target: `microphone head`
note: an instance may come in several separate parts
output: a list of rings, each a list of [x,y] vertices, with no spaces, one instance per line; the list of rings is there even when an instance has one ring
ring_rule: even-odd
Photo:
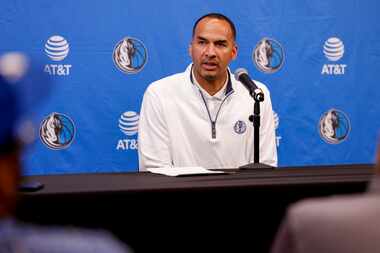
[[[236,80],[239,80],[241,75],[243,74],[247,74],[248,76],[248,71],[246,69],[242,68],[237,68],[239,69],[235,70],[234,76]]]

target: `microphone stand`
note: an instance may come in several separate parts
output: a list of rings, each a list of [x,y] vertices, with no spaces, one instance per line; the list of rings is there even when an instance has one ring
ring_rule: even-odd
[[[249,121],[253,122],[254,132],[254,163],[250,163],[239,167],[240,170],[256,169],[274,169],[274,167],[259,162],[260,147],[259,143],[260,143],[259,135],[260,121],[260,102],[264,102],[264,95],[262,92],[258,93],[255,93],[255,91],[251,91],[250,94],[254,100],[255,101],[254,106],[254,114],[249,116]]]

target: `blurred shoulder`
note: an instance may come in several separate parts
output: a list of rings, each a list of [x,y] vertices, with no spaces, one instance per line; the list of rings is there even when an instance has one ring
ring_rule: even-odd
[[[73,253],[99,253],[128,253],[132,251],[129,248],[107,231],[99,230],[92,230],[73,228],[49,227],[45,227],[29,226],[31,225],[21,228],[22,230],[19,242],[27,249],[31,252],[48,253],[55,252],[64,253],[68,252]]]
[[[186,80],[185,76],[185,72],[181,73],[177,73],[163,78],[155,81],[150,84],[147,89],[147,92],[152,93],[166,93],[175,91],[175,90],[180,88],[180,85],[184,83]]]
[[[368,219],[375,218],[380,211],[380,196],[377,194],[370,194],[367,193],[363,194],[357,194],[342,196],[336,196],[303,200],[291,206],[288,211],[288,217],[293,225],[309,224],[316,224],[319,226],[323,226],[323,224],[330,224],[347,223],[355,220],[359,220],[364,218]]]

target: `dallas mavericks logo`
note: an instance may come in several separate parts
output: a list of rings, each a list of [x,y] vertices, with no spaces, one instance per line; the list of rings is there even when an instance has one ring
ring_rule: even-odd
[[[138,131],[138,126],[139,116],[136,112],[132,111],[126,111],[128,112],[124,112],[120,117],[119,122],[119,127],[122,132],[126,135],[128,136],[132,136],[136,134]]]
[[[130,74],[136,73],[142,70],[146,63],[147,59],[147,51],[144,45],[141,41],[130,37],[126,37],[118,43],[114,49],[113,54],[113,58],[114,62],[118,69],[125,73]]]
[[[284,51],[280,43],[272,39],[268,38],[264,38],[259,41],[252,55],[253,60],[257,68],[261,71],[265,73],[273,73],[277,71],[282,67],[284,60]]]
[[[50,59],[54,61],[60,61],[62,60],[68,55],[69,51],[69,44],[66,39],[61,36],[57,35],[54,35],[48,39],[45,45],[45,52]]]
[[[243,121],[240,120],[236,122],[234,126],[234,131],[238,134],[243,134],[246,130],[247,126],[246,128],[246,123]]]
[[[56,150],[67,148],[72,142],[74,138],[75,132],[75,127],[73,121],[67,116],[63,114],[54,112],[45,118],[41,124],[40,131],[40,137],[42,141],[48,148]]]
[[[323,52],[328,60],[333,61],[337,61],[343,57],[344,53],[344,45],[342,41],[338,38],[334,37],[330,37],[325,43],[323,48]]]
[[[347,116],[342,112],[338,110],[334,109],[330,109],[330,110],[323,114],[319,122],[319,132],[321,136],[327,143],[332,144],[338,144],[342,142],[347,138],[349,133],[351,129],[350,122]]]

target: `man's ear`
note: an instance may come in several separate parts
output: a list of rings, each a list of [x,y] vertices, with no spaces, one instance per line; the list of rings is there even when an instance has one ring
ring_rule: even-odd
[[[235,60],[237,58],[238,52],[238,47],[236,43],[233,47],[232,52],[232,60]]]

